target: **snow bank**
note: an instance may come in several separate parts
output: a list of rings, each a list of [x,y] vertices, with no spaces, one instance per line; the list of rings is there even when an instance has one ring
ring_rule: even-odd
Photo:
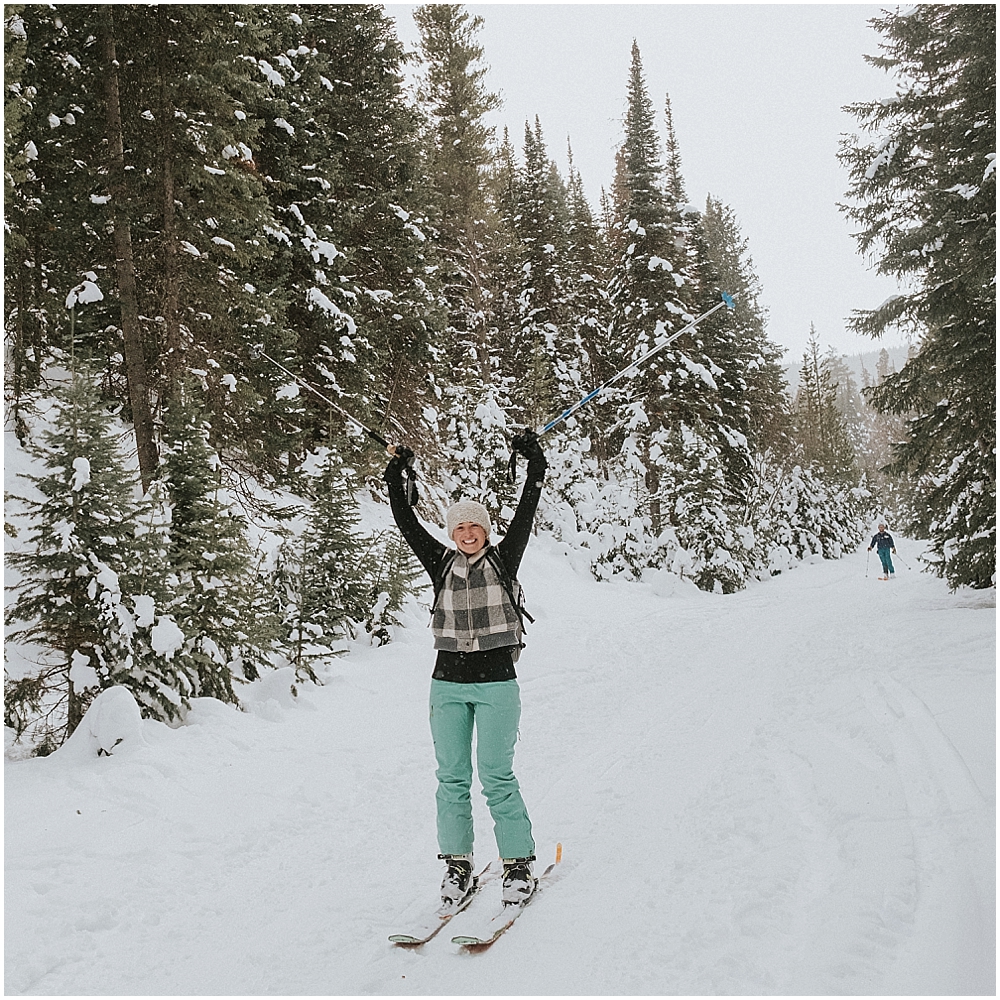
[[[118,686],[104,690],[94,699],[74,733],[56,753],[65,758],[84,759],[130,753],[146,745],[140,708],[129,690]]]

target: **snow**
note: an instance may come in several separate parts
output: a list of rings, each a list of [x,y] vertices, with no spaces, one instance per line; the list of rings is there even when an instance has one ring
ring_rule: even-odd
[[[307,291],[306,298],[309,308],[317,307],[326,314],[346,325],[349,337],[356,335],[357,329],[354,319],[348,314],[344,312],[324,293],[319,288],[313,287]]]
[[[285,79],[265,60],[262,59],[258,61],[258,65],[262,73],[272,86],[285,87]]]
[[[91,469],[89,459],[81,456],[74,459],[72,464],[74,471],[71,487],[72,492],[77,492],[90,483],[91,475]]]
[[[145,745],[144,726],[139,707],[132,694],[125,687],[112,687],[103,691],[94,699],[77,729],[59,752],[69,760],[88,761],[103,756],[122,754]]]
[[[99,681],[98,676],[88,657],[75,649],[71,654],[70,677],[75,687],[79,690],[98,686]]]
[[[150,631],[150,644],[156,653],[169,659],[178,650],[183,646],[185,639],[183,632],[172,619],[163,615]]]
[[[180,728],[141,721],[115,688],[102,695],[71,742],[50,757],[6,761],[6,993],[39,995],[800,995],[993,994],[995,990],[995,591],[949,593],[942,580],[917,572],[921,545],[896,536],[901,560],[895,581],[877,581],[864,548],[837,561],[815,560],[728,597],[708,594],[663,569],[644,583],[598,582],[574,568],[572,551],[540,533],[530,544],[520,574],[535,622],[518,665],[523,706],[516,765],[543,862],[563,843],[562,872],[491,952],[461,955],[448,939],[489,900],[485,894],[441,936],[417,951],[394,949],[385,939],[423,915],[441,880],[434,829],[434,763],[426,710],[432,652],[424,609],[411,600],[389,646],[358,644],[323,668],[323,687],[296,685],[290,668],[240,690],[244,712],[201,698]],[[490,823],[478,786],[474,791],[479,867],[495,856]]]
[[[71,309],[78,304],[86,304],[103,300],[103,293],[96,283],[97,277],[95,273],[89,272],[85,275],[85,280],[73,288],[68,295],[65,303],[66,309]]]
[[[693,374],[699,377],[708,386],[713,389],[717,389],[718,387],[709,370],[703,365],[690,359],[685,354],[680,355],[681,360],[687,369]]]

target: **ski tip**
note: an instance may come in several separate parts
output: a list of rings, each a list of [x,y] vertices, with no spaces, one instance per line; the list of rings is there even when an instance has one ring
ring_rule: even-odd
[[[728,309],[732,310],[735,306],[734,300],[732,296],[725,292],[721,292],[722,298],[726,305]]]
[[[562,846],[561,842],[556,845],[555,863],[558,864],[562,861]]]
[[[479,938],[470,936],[464,936],[460,935],[454,937],[451,939],[453,944],[470,947],[484,944],[485,942]]]
[[[409,945],[423,944],[421,939],[409,935],[401,934],[394,934],[389,936],[388,940],[394,944]]]

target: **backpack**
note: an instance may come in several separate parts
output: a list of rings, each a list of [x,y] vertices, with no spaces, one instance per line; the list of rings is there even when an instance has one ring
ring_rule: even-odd
[[[520,625],[518,639],[518,646],[514,648],[513,660],[516,662],[520,652],[524,648],[523,635],[526,630],[525,619],[533,624],[535,620],[524,606],[524,593],[519,581],[511,577],[499,553],[492,545],[486,549],[485,557],[497,574],[518,618]],[[457,554],[455,551],[450,551],[443,557],[433,580],[434,599],[430,611],[432,619],[437,606],[439,596],[444,586],[444,582]]]

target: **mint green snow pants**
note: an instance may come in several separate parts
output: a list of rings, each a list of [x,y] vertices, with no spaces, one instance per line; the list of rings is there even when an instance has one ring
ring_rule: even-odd
[[[516,680],[485,683],[462,683],[432,680],[430,695],[430,723],[437,761],[437,826],[439,849],[442,854],[464,854],[473,852],[474,837],[471,799],[473,726],[477,734],[477,770],[494,823],[494,830],[500,858],[530,857],[535,853],[530,821],[512,768],[520,714],[519,687]]]

